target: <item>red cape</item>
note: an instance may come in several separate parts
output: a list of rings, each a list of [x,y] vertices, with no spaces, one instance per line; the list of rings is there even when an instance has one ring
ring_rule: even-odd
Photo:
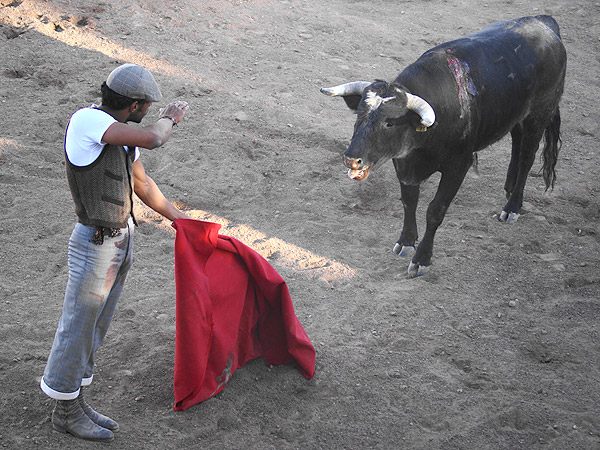
[[[270,264],[259,254],[236,239],[218,234],[221,225],[196,220],[178,219],[172,223],[176,230],[175,249],[176,311],[176,337],[174,382],[175,410],[184,410],[219,393],[235,371],[249,361],[263,356],[267,364],[276,365],[297,362],[299,371],[309,380],[315,373],[315,349],[296,316],[286,283]]]

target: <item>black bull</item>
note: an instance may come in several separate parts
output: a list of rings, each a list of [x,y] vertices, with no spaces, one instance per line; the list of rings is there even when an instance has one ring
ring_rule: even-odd
[[[431,264],[434,236],[474,159],[474,154],[511,132],[512,152],[504,187],[508,201],[500,215],[500,221],[516,222],[523,200],[523,190],[541,140],[545,136],[543,174],[547,190],[554,185],[556,164],[560,143],[560,122],[559,103],[563,90],[566,67],[566,52],[561,40],[557,23],[550,16],[536,16],[495,23],[467,37],[442,44],[426,52],[415,62],[407,67],[392,83],[359,81],[321,90],[324,94],[343,97],[349,107],[358,113],[351,142],[343,157],[351,178],[363,181],[374,166],[391,158],[401,185],[401,196],[404,208],[404,225],[393,252],[404,255],[407,248],[414,248],[417,237],[416,213],[420,183],[436,172],[441,173],[438,189],[427,210],[425,233],[415,252],[408,270],[410,276],[417,276],[423,267]]]

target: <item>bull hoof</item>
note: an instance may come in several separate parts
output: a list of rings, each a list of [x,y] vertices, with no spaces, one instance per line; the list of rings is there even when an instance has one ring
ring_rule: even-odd
[[[520,213],[512,212],[502,211],[500,215],[499,214],[499,219],[501,222],[505,222],[510,224],[513,223],[517,222],[518,218],[520,217]]]
[[[421,276],[425,274],[427,270],[427,266],[421,266],[417,263],[415,263],[411,262],[408,268],[408,276],[411,278],[415,278]]]
[[[414,254],[415,250],[415,246],[405,246],[398,243],[396,243],[393,249],[393,253],[399,256],[403,257],[408,256]]]

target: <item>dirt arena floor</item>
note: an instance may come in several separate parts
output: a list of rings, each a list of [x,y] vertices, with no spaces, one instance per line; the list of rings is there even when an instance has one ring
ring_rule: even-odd
[[[0,447],[14,449],[84,449],[100,447],[51,430],[51,403],[38,386],[60,314],[67,274],[67,242],[76,219],[65,175],[62,137],[71,113],[99,100],[99,87],[110,71],[125,61],[141,64],[152,70],[165,96],[141,124],[157,120],[159,108],[178,98],[190,102],[190,111],[164,148],[142,152],[143,165],[167,196],[194,217],[223,224],[222,233],[240,239],[266,257],[288,283],[297,315],[317,350],[316,376],[308,382],[293,366],[269,367],[259,358],[236,372],[222,393],[181,413],[173,411],[173,372],[175,333],[174,229],[139,204],[135,209],[143,221],[136,231],[135,261],[109,333],[97,356],[97,371],[88,395],[91,404],[120,422],[113,449],[600,449],[600,161],[598,113],[600,109],[600,3],[596,1],[354,0],[190,0],[182,1],[0,0],[0,385]],[[355,118],[341,100],[323,96],[318,88],[356,80],[392,79],[428,48],[477,30],[493,21],[549,13],[558,21],[568,54],[567,80],[561,105],[563,142],[554,191],[545,193],[538,159],[526,187],[523,213],[516,225],[501,224],[496,218],[505,202],[503,188],[511,142],[505,138],[479,154],[479,174],[470,171],[437,234],[432,265],[426,275],[412,280],[405,275],[409,261],[392,254],[403,216],[399,187],[390,161],[361,183],[348,179],[341,157],[351,137]],[[420,233],[424,232],[424,212],[440,177],[434,176],[423,185],[419,214]]]

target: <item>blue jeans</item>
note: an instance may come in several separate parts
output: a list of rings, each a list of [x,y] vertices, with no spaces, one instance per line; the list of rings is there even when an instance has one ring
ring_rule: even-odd
[[[121,228],[121,235],[113,238],[105,237],[103,245],[97,245],[90,241],[97,228],[77,223],[73,231],[69,242],[68,261],[69,272],[62,313],[54,339],[52,347],[40,386],[47,395],[58,400],[70,400],[78,397],[81,386],[89,385],[93,380],[94,354],[102,342],[110,323],[132,261],[133,239],[133,224],[130,219],[127,227]]]

